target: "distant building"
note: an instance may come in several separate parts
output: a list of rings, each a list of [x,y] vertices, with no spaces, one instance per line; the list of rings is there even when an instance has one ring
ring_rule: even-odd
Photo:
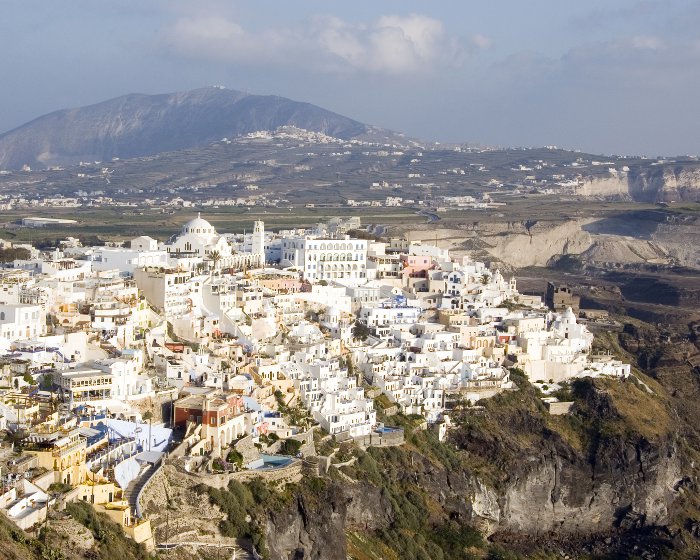
[[[46,328],[44,313],[40,305],[8,304],[0,304],[0,337],[10,340],[24,340],[44,335]]]
[[[31,217],[27,217],[22,219],[22,225],[28,227],[35,227],[35,228],[48,226],[51,225],[55,226],[58,225],[70,225],[78,223],[76,220],[64,219],[51,218]]]
[[[566,285],[556,286],[553,282],[548,282],[545,297],[545,303],[551,310],[560,311],[566,310],[569,306],[577,315],[580,307],[580,297],[573,294],[572,287]]]

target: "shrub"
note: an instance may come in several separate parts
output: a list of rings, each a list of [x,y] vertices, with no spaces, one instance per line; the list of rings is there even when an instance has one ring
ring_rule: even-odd
[[[63,494],[72,490],[72,485],[60,482],[56,482],[51,484],[48,488],[48,492],[54,492]]]
[[[145,560],[149,557],[144,546],[135,542],[124,535],[123,529],[103,514],[98,514],[87,502],[76,502],[67,504],[65,511],[74,519],[91,531],[95,539],[99,544],[99,557],[103,560],[123,560],[134,558],[141,560]]]
[[[242,467],[244,458],[242,454],[238,451],[232,448],[227,455],[226,460],[229,463],[236,464],[240,468]]]
[[[300,441],[293,439],[287,439],[283,441],[283,442],[280,450],[282,454],[287,455],[296,456],[299,452],[301,448],[302,444]]]

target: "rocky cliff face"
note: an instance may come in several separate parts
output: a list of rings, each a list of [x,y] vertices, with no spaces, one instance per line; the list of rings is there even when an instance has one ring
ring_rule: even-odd
[[[662,449],[651,447],[644,442],[628,443],[600,454],[612,453],[603,464],[592,466],[576,458],[548,450],[541,456],[522,457],[528,470],[514,476],[512,483],[500,493],[467,473],[436,470],[430,462],[418,463],[415,472],[406,473],[416,485],[435,497],[447,518],[459,519],[477,528],[485,535],[497,536],[501,533],[533,539],[546,534],[552,540],[565,540],[568,535],[593,539],[611,534],[617,530],[634,529],[649,525],[666,525],[669,521],[669,512],[674,496],[673,487],[680,479],[677,451],[672,444]],[[337,482],[331,484],[320,503],[309,503],[302,497],[284,512],[270,515],[266,528],[266,539],[271,559],[308,559],[346,560],[347,556],[346,533],[355,530],[366,532],[390,527],[395,519],[392,507],[378,488],[365,484],[343,486]]]
[[[700,201],[700,168],[697,163],[680,164],[641,165],[631,168],[627,174],[593,177],[586,178],[579,189],[578,193],[584,196],[619,197],[628,197],[636,201],[647,202]]]
[[[387,498],[379,488],[365,485],[343,485],[336,482],[325,486],[315,498],[310,498],[308,494],[299,497],[284,511],[271,513],[266,528],[266,541],[270,557],[277,559],[347,559],[346,531],[355,528],[366,531],[386,527],[392,520],[392,508]]]
[[[624,407],[632,403],[643,406],[655,399],[641,387],[624,387],[623,405],[618,404],[603,387],[584,386],[578,414],[596,414],[587,421],[582,419],[584,439],[566,440],[536,408],[502,409],[502,417],[465,425],[454,431],[451,442],[467,460],[458,467],[437,462],[422,449],[423,434],[414,437],[413,449],[376,453],[377,463],[385,469],[381,483],[362,479],[362,470],[356,470],[357,484],[331,481],[320,495],[302,495],[286,511],[269,514],[266,535],[272,559],[346,559],[345,536],[349,531],[379,532],[384,540],[394,529],[401,533],[406,513],[396,496],[418,491],[423,492],[429,533],[440,530],[441,524],[456,522],[474,527],[498,540],[500,535],[516,536],[533,541],[545,535],[549,542],[565,542],[570,538],[594,540],[649,526],[668,526],[672,521],[672,510],[685,467],[675,437],[665,431],[669,426],[663,406],[642,417],[644,424],[657,414],[658,427],[644,426],[637,432],[628,429]],[[509,429],[491,429],[500,422]],[[523,398],[510,396],[521,405]],[[411,497],[413,504],[422,502]]]
[[[590,464],[579,457],[548,450],[550,454],[533,460],[532,469],[522,479],[518,479],[506,492],[504,497],[499,528],[507,531],[534,535],[552,532],[559,534],[605,533],[626,523],[636,524],[665,525],[669,520],[669,508],[674,496],[673,486],[681,479],[676,446],[671,443],[655,446],[641,440],[615,443],[597,451],[594,464]]]
[[[500,262],[502,272],[525,267],[550,265],[563,255],[576,256],[582,263],[607,268],[616,268],[620,266],[648,264],[659,265],[677,265],[693,268],[700,268],[700,219],[691,213],[677,213],[661,209],[652,211],[626,212],[603,218],[583,218],[555,221],[542,220],[474,222],[459,228],[429,228],[425,226],[404,232],[411,240],[420,240],[426,243],[435,243],[450,250],[450,254],[459,257],[465,254],[491,262]]]

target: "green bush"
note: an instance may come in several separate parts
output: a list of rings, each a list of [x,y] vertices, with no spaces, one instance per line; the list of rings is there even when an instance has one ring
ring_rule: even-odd
[[[133,558],[140,560],[148,560],[148,555],[146,549],[142,544],[138,544],[124,534],[122,527],[111,521],[105,514],[98,514],[87,502],[74,502],[67,504],[65,511],[75,520],[90,530],[99,546],[99,559],[104,560],[125,560]]]
[[[301,448],[302,444],[300,441],[293,439],[287,439],[282,442],[280,450],[281,454],[295,456],[298,454]]]
[[[236,450],[232,448],[227,455],[226,460],[229,463],[236,464],[240,468],[242,467],[244,458],[242,454]]]
[[[72,490],[72,485],[60,482],[56,482],[51,484],[48,488],[48,491],[54,493],[62,493],[60,494],[66,493]]]

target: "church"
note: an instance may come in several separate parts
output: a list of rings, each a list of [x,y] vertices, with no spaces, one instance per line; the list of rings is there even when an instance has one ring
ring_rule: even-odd
[[[203,262],[211,269],[233,269],[240,270],[264,265],[264,221],[255,221],[251,253],[238,253],[232,250],[231,246],[224,236],[220,235],[212,225],[198,214],[197,218],[192,219],[183,226],[179,234],[174,236],[161,246],[172,260],[182,264],[186,262],[199,264]]]

